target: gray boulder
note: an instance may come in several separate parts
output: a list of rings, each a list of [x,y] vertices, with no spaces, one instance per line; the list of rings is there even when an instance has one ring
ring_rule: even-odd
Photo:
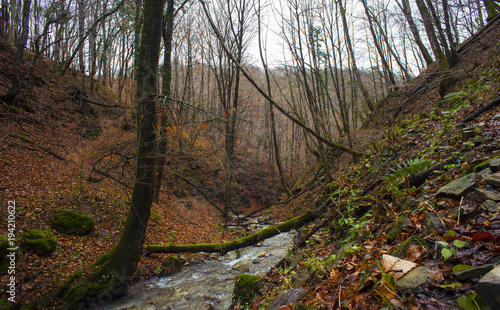
[[[496,266],[493,270],[488,273],[477,283],[475,291],[490,307],[492,309],[500,309],[500,266]]]
[[[475,267],[459,271],[453,273],[457,278],[460,281],[464,281],[475,278],[476,277],[482,276],[486,274],[494,268],[495,267],[491,264]]]
[[[472,192],[475,186],[475,182],[477,175],[476,173],[472,173],[465,176],[455,180],[444,186],[439,189],[436,195],[438,197],[442,197],[454,199],[459,200],[463,197],[465,197],[468,193]]]
[[[495,174],[487,176],[483,179],[484,183],[488,184],[498,189],[500,189],[500,172],[495,173]]]
[[[475,189],[473,193],[472,193],[468,196],[476,201],[481,203],[486,201],[489,200],[496,201],[500,201],[500,192],[492,190],[481,189],[477,188],[478,189]]]
[[[497,172],[500,171],[500,158],[496,158],[498,159],[493,159],[488,162],[488,164],[490,168],[493,172]]]

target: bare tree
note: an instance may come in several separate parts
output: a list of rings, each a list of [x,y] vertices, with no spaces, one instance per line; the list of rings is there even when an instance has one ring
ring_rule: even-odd
[[[28,39],[29,27],[29,20],[31,0],[24,0],[22,10],[22,31],[20,36],[16,45],[17,49],[14,57],[12,73],[13,74],[12,83],[11,87],[7,93],[0,98],[0,100],[4,101],[8,104],[13,104],[16,96],[20,91],[21,69],[22,59],[23,61],[24,50]]]

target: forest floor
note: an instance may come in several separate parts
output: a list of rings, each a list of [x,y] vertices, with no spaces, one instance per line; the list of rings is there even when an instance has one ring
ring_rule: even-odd
[[[458,80],[452,96],[443,101],[437,94],[438,76],[432,67],[384,100],[365,127],[354,134],[355,143],[367,154],[355,165],[349,165],[349,157],[332,158],[330,169],[339,173],[329,174],[313,169],[296,187],[298,194],[292,202],[276,205],[264,214],[276,221],[299,215],[315,206],[326,205],[329,211],[322,226],[291,259],[294,263],[281,270],[277,269],[264,278],[266,293],[250,307],[260,309],[295,286],[304,288],[305,295],[280,306],[280,310],[291,309],[298,304],[325,309],[378,309],[390,304],[411,309],[446,309],[456,306],[456,298],[471,291],[472,282],[464,282],[461,287],[445,286],[454,282],[450,266],[461,263],[480,265],[498,254],[500,221],[496,212],[480,211],[481,203],[436,198],[432,195],[443,185],[467,172],[499,152],[500,122],[498,106],[468,124],[478,134],[466,141],[457,125],[462,118],[500,94],[500,27],[498,22],[459,48],[461,59],[453,71]],[[86,268],[117,242],[129,207],[128,201],[133,183],[133,148],[136,136],[117,108],[106,108],[81,101],[82,76],[75,71],[58,78],[55,63],[45,60],[36,69],[36,84],[17,109],[0,107],[0,212],[2,220],[8,218],[7,200],[16,200],[16,237],[20,240],[24,232],[33,229],[50,229],[50,217],[59,209],[76,209],[95,218],[96,229],[85,237],[71,237],[56,233],[58,245],[54,254],[46,258],[25,252],[17,262],[18,304],[36,303],[38,309],[48,309],[46,298],[74,272]],[[146,238],[146,244],[215,242],[232,240],[241,233],[221,229],[223,222],[213,207],[203,198],[184,187],[168,187],[154,206]],[[429,287],[409,295],[397,294],[382,281],[383,275],[378,265],[382,254],[394,254],[409,236],[421,236],[431,247],[417,247],[403,258],[431,267],[433,274]],[[410,159],[421,158],[436,164],[453,156],[459,156],[459,162],[435,173],[421,187],[414,189],[394,189],[384,183],[362,198],[358,194],[376,179]],[[474,252],[456,249],[456,257],[446,260],[432,247],[438,240],[451,242],[455,239],[474,242]],[[0,94],[9,88],[12,50],[0,41]],[[152,255],[141,260],[134,281],[159,276],[153,270],[165,260],[166,255]],[[116,99],[112,91],[101,84],[92,94],[87,80],[84,84],[89,101],[114,106]],[[409,222],[396,238],[388,243],[386,233],[388,225],[404,215]],[[424,221],[429,212],[442,213],[444,226],[427,233]],[[448,215],[457,205],[475,216],[460,221]],[[0,299],[5,299],[8,278],[0,275]],[[259,202],[252,198],[244,213],[249,213],[261,207]],[[189,262],[193,255],[207,257],[202,254],[182,255],[183,262]],[[0,233],[7,232],[7,221],[1,221]],[[171,175],[167,177],[167,184],[175,184],[175,177]],[[455,235],[443,237],[451,228]],[[373,137],[382,137],[374,144]]]

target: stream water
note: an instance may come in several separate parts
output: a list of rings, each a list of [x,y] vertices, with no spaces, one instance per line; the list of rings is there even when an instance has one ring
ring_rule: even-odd
[[[292,236],[287,232],[261,242],[259,246],[248,247],[240,250],[238,259],[236,253],[229,253],[225,256],[215,260],[208,260],[201,263],[184,266],[182,271],[174,275],[138,283],[128,288],[128,294],[122,298],[104,307],[98,308],[104,310],[131,309],[139,310],[154,309],[197,310],[216,309],[225,310],[230,307],[232,300],[232,293],[236,277],[242,272],[234,269],[235,266],[248,263],[249,270],[244,273],[259,275],[267,273],[274,265],[286,255],[286,251],[292,243]]]

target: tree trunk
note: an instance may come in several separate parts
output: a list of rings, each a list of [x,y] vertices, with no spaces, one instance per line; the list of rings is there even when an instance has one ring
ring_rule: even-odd
[[[169,104],[169,98],[171,95],[172,67],[172,47],[174,11],[175,0],[168,0],[166,13],[162,29],[162,33],[164,44],[164,53],[162,79],[162,89],[161,91],[162,95],[166,96],[163,102],[163,108],[161,112],[159,137],[158,160],[158,166],[157,177],[155,186],[154,201],[158,202],[161,188],[161,180],[163,176],[168,140],[166,136],[167,130],[170,124],[169,124],[167,108],[165,105]]]
[[[4,101],[8,104],[14,104],[14,100],[16,96],[20,91],[21,68],[24,52],[25,47],[27,42],[29,29],[29,20],[31,0],[24,0],[23,4],[22,15],[22,30],[21,35],[17,43],[17,49],[14,57],[12,73],[13,72],[12,85],[8,92],[3,96],[0,99]]]
[[[403,13],[407,21],[411,31],[414,39],[428,67],[432,62],[434,62],[429,52],[423,43],[421,39],[419,34],[418,29],[412,17],[411,12],[410,6],[408,0],[402,0],[400,4],[397,0],[396,2]]]
[[[385,57],[381,47],[378,41],[378,39],[373,26],[372,16],[369,10],[366,0],[362,0],[361,2],[362,2],[369,25],[370,32],[372,36],[374,44],[377,50],[385,72],[388,74],[388,78],[390,85],[389,84],[390,87],[394,86],[395,88],[396,84],[396,79]]]
[[[116,296],[124,293],[124,286],[136,270],[137,264],[143,252],[143,246],[153,198],[156,172],[155,166],[156,162],[156,106],[155,102],[158,65],[160,50],[163,4],[163,0],[144,0],[144,15],[147,22],[143,27],[137,65],[137,86],[136,95],[137,105],[136,109],[137,117],[137,145],[136,174],[130,209],[122,233],[118,242],[112,250],[100,258],[96,264],[101,264],[100,268],[93,274],[81,281],[66,292],[64,299],[71,308],[85,307],[92,303],[106,301]]]
[[[349,32],[345,9],[343,5],[342,0],[338,1],[337,2],[340,8],[343,28],[344,30],[345,39],[350,57],[353,72],[355,76],[357,84],[361,91],[364,99],[370,111],[373,111],[375,108],[375,106],[369,95],[367,90],[362,81],[361,76],[357,67],[355,58],[354,49],[352,45],[351,38]]]
[[[456,78],[449,72],[450,67],[447,59],[439,44],[434,28],[432,24],[431,16],[424,1],[425,0],[416,0],[417,5],[422,17],[428,38],[432,48],[434,55],[438,62],[439,71],[442,75],[440,80],[439,89],[439,93],[441,97],[447,94],[452,85],[456,82]]]

